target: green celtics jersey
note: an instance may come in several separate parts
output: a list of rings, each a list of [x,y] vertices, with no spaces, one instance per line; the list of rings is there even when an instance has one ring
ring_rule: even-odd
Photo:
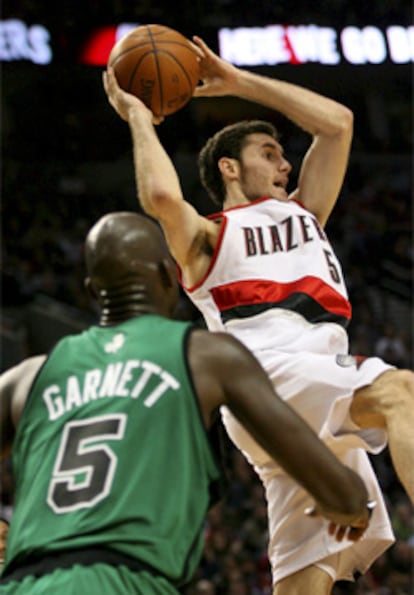
[[[209,487],[220,475],[203,424],[188,368],[186,352],[190,325],[152,315],[143,315],[113,327],[93,327],[79,335],[63,338],[52,351],[34,382],[19,425],[13,449],[13,464],[17,488],[14,513],[7,542],[6,567],[31,556],[57,551],[100,546],[122,553],[146,564],[177,585],[190,579],[198,563],[203,545],[203,524],[209,504]]]

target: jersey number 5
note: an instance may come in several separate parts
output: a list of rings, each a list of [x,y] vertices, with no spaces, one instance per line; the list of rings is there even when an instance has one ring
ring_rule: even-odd
[[[327,250],[323,250],[324,252],[331,278],[332,278],[334,282],[339,283],[340,283],[341,279],[338,269],[334,261],[333,260],[333,256],[331,252]]]
[[[114,414],[96,417],[78,421],[69,422],[65,425],[53,470],[53,475],[49,486],[47,502],[56,514],[60,514],[85,508],[90,508],[103,499],[110,493],[111,487],[117,464],[117,457],[105,442],[115,440],[121,440],[124,436],[126,424],[126,414]]]

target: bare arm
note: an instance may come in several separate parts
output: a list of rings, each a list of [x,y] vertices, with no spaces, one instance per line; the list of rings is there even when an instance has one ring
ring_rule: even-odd
[[[139,201],[145,212],[158,220],[163,228],[171,253],[182,269],[188,281],[198,280],[207,268],[210,260],[209,250],[204,249],[206,245],[214,245],[217,234],[217,226],[207,219],[199,215],[192,205],[184,200],[178,176],[171,160],[160,142],[154,126],[155,119],[149,109],[136,97],[120,89],[112,69],[104,74],[104,85],[109,101],[121,118],[128,122],[132,137],[135,173]]]
[[[314,497],[322,514],[336,524],[361,526],[366,527],[368,518],[366,488],[360,477],[341,463],[322,442],[308,425],[285,403],[278,397],[264,370],[248,350],[230,335],[197,331],[192,334],[190,344],[190,364],[207,426],[211,413],[223,404],[227,406],[258,443],[300,484]]]
[[[18,423],[26,401],[29,390],[42,364],[43,364],[47,356],[41,355],[29,358],[17,365],[4,372],[0,377],[0,424],[2,440],[0,446],[0,458],[7,456],[10,450],[16,429]]]
[[[340,192],[347,166],[353,131],[353,114],[348,108],[335,101],[300,86],[276,79],[270,78],[237,68],[223,60],[210,50],[200,38],[194,37],[200,56],[201,74],[204,84],[196,89],[194,96],[234,95],[247,100],[264,105],[280,112],[300,127],[313,136],[313,141],[303,161],[299,177],[298,187],[290,196],[299,200],[318,218],[322,225],[326,223]]]

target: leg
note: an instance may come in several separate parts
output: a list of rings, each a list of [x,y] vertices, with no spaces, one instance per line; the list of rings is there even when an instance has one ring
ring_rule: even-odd
[[[274,586],[273,595],[308,595],[312,594],[323,595],[331,595],[333,584],[333,578],[323,570],[315,566],[309,566],[283,579]]]
[[[414,502],[414,373],[408,370],[390,370],[380,375],[371,385],[360,389],[356,391],[353,400],[350,410],[352,420],[363,429],[375,427],[381,427],[387,429],[390,453],[396,473],[412,502]]]

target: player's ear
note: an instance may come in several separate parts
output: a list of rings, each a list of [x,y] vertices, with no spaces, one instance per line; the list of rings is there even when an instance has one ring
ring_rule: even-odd
[[[84,281],[84,285],[87,291],[91,297],[95,300],[97,300],[97,294],[93,285],[91,278],[89,276],[87,277],[86,277]]]
[[[237,159],[226,157],[221,157],[218,162],[218,167],[223,177],[231,180],[238,179],[240,172],[240,165]]]
[[[165,258],[160,263],[158,266],[160,277],[163,285],[166,289],[175,286],[177,283],[177,276],[175,267],[173,263],[169,259]]]

